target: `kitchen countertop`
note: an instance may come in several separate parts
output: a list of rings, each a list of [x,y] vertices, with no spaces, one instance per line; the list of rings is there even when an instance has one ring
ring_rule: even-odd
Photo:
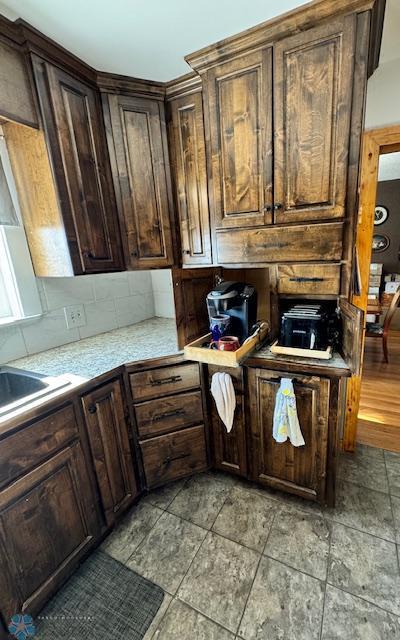
[[[315,373],[317,375],[337,377],[349,377],[351,374],[349,367],[341,355],[337,352],[333,352],[331,359],[325,359],[309,358],[298,356],[290,356],[272,353],[270,343],[259,350],[255,350],[241,363],[245,366],[253,366],[276,369],[289,367],[293,370]]]
[[[177,344],[176,325],[174,319],[152,318],[136,324],[97,335],[16,360],[7,363],[7,365],[51,376],[57,376],[67,374],[72,374],[88,379],[94,378],[124,364],[135,361],[175,354],[179,352]]]

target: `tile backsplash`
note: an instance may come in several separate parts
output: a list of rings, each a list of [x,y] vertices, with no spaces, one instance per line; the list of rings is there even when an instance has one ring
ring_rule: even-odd
[[[36,278],[43,308],[43,315],[38,319],[7,327],[0,328],[0,364],[22,357],[128,325],[134,324],[154,316],[175,317],[171,274],[171,270],[126,272],[80,276],[72,278]],[[85,327],[67,329],[64,313],[64,307],[83,303],[86,321]]]

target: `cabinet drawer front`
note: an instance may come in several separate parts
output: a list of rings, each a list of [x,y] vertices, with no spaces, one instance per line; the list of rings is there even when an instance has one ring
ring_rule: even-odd
[[[59,450],[78,435],[78,427],[73,407],[69,405],[44,418],[37,421],[8,437],[1,444],[0,487],[4,486],[29,471],[51,455]]]
[[[278,292],[285,294],[329,294],[338,295],[340,286],[340,264],[328,265],[305,265],[297,264],[295,265],[280,265],[278,268]]]
[[[300,255],[303,262],[310,261],[336,261],[342,258],[342,223],[324,223],[326,224],[299,225],[284,227],[266,227],[258,229],[233,230],[216,233],[217,259],[219,264],[238,264],[290,262],[298,261]]]
[[[197,364],[186,364],[177,366],[154,369],[130,375],[130,383],[133,399],[138,401],[154,397],[158,397],[193,388],[200,386],[199,368]]]
[[[173,431],[182,427],[189,426],[203,421],[203,415],[201,391],[197,391],[190,393],[186,393],[176,396],[172,396],[148,401],[135,406],[136,415],[139,437],[143,438]]]
[[[151,488],[188,475],[205,470],[207,466],[207,459],[204,426],[201,425],[166,435],[150,439],[141,443],[142,454],[147,487]]]

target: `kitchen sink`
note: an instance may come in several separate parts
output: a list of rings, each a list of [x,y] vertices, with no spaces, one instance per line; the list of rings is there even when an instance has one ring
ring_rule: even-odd
[[[70,384],[70,382],[61,377],[59,379],[40,374],[9,367],[0,367],[0,417],[13,411],[61,388]]]

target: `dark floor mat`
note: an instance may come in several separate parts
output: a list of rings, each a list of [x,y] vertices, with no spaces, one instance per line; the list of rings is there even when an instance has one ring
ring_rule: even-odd
[[[101,551],[95,551],[39,614],[35,620],[38,640],[141,640],[144,636],[163,600],[164,594],[162,589],[137,574]]]

